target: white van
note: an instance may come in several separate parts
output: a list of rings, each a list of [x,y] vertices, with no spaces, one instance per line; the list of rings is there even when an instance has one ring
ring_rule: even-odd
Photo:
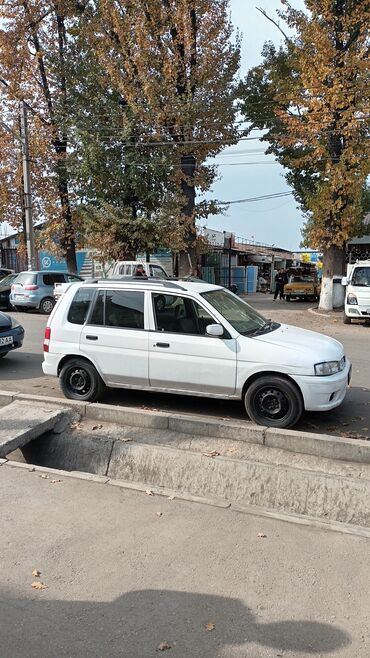
[[[175,281],[142,278],[118,281],[106,279],[99,281],[72,284],[60,298],[50,317],[45,330],[43,372],[59,378],[62,391],[67,398],[93,402],[99,399],[106,387],[129,388],[243,401],[249,417],[258,424],[283,428],[296,424],[304,410],[325,411],[339,406],[344,399],[351,374],[351,367],[340,342],[321,334],[267,320],[244,301],[226,289],[203,282]]]
[[[342,278],[342,285],[346,286],[344,313],[343,320],[345,324],[350,324],[352,319],[366,319],[370,320],[370,260],[359,260],[354,263],[347,266],[347,276]]]
[[[118,261],[114,264],[113,268],[109,274],[109,278],[128,277],[135,276],[138,266],[142,266],[147,277],[153,277],[163,279],[167,279],[168,277],[167,273],[161,266],[157,264],[140,261]]]

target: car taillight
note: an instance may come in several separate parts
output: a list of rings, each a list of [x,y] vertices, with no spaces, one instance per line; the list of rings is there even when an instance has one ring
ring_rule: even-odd
[[[45,352],[49,352],[49,348],[51,333],[51,329],[48,325],[45,329],[44,337],[43,350]]]
[[[37,290],[39,287],[36,285],[25,285],[24,288],[24,290],[31,291]]]

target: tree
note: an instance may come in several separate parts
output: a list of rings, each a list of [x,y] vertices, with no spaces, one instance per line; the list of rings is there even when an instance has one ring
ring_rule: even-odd
[[[289,3],[284,0],[285,10],[279,14],[296,34],[292,39],[285,37],[286,60],[292,72],[285,83],[281,80],[274,90],[273,77],[276,67],[272,66],[265,79],[272,96],[275,121],[268,141],[286,157],[285,165],[290,168],[291,181],[296,184],[296,194],[299,182],[304,184],[298,195],[310,214],[305,229],[305,236],[310,246],[324,250],[323,278],[320,308],[332,309],[333,275],[343,272],[345,242],[362,228],[362,193],[369,170],[368,157],[369,53],[367,28],[370,16],[368,0],[323,0],[319,4],[314,0],[306,0],[307,13],[293,9]]]
[[[195,265],[196,217],[196,187],[203,191],[209,188],[215,175],[214,168],[204,166],[205,160],[219,152],[223,146],[237,141],[235,118],[237,110],[235,77],[239,64],[239,42],[231,43],[232,27],[228,17],[229,0],[126,0],[119,2],[115,0],[96,0],[90,2],[84,17],[85,33],[96,51],[102,66],[109,76],[111,87],[121,96],[123,113],[122,124],[132,121],[137,128],[136,144],[144,149],[153,148],[153,154],[160,147],[168,168],[168,176],[177,190],[176,196],[181,198],[180,223],[184,237],[180,257],[179,274],[185,274]]]
[[[17,122],[17,106],[19,101],[26,100],[33,111],[33,126],[31,148],[34,158],[42,161],[41,171],[37,168],[36,199],[41,199],[44,213],[43,218],[48,220],[44,240],[64,255],[70,271],[76,271],[76,234],[72,219],[71,193],[67,159],[69,145],[68,124],[68,90],[66,78],[68,51],[67,23],[70,19],[74,4],[68,0],[64,2],[46,2],[42,0],[23,0],[17,4],[10,0],[3,0],[0,11],[0,20],[3,27],[0,31],[0,57],[2,72],[1,85],[8,109],[12,109],[13,119],[13,133]]]

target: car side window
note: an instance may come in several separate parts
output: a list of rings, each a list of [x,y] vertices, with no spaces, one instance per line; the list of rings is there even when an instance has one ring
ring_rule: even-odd
[[[150,265],[150,272],[151,276],[162,279],[164,279],[168,278],[165,272],[160,266],[154,265]]]
[[[173,333],[179,333],[197,335],[205,335],[207,326],[215,322],[208,312],[195,301],[185,297],[175,296],[165,296],[159,292],[153,295],[153,304],[156,327],[158,331]]]
[[[53,274],[44,274],[43,277],[43,284],[46,286],[52,286],[56,283],[64,283],[66,280],[65,275],[62,273],[59,274],[57,273]]]
[[[94,293],[94,289],[90,288],[80,287],[77,291],[73,299],[70,307],[67,318],[68,322],[75,324],[82,325],[85,323],[92,299]]]
[[[106,291],[100,290],[97,296],[89,322],[89,324],[96,325],[103,325],[108,327],[112,327],[134,329],[144,329],[144,292],[129,291],[123,290],[108,290]]]

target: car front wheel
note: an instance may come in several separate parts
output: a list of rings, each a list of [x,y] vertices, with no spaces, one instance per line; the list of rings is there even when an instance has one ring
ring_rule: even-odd
[[[93,365],[87,361],[80,359],[70,359],[62,368],[60,375],[60,386],[66,398],[77,400],[95,402],[103,393],[105,389],[104,383]]]
[[[286,428],[294,426],[299,420],[303,412],[303,402],[300,392],[296,386],[289,380],[279,376],[262,376],[249,385],[245,393],[244,398],[245,407],[248,415],[255,423],[269,427]]]
[[[343,323],[346,324],[351,324],[351,318],[349,317],[344,313],[343,316]]]

